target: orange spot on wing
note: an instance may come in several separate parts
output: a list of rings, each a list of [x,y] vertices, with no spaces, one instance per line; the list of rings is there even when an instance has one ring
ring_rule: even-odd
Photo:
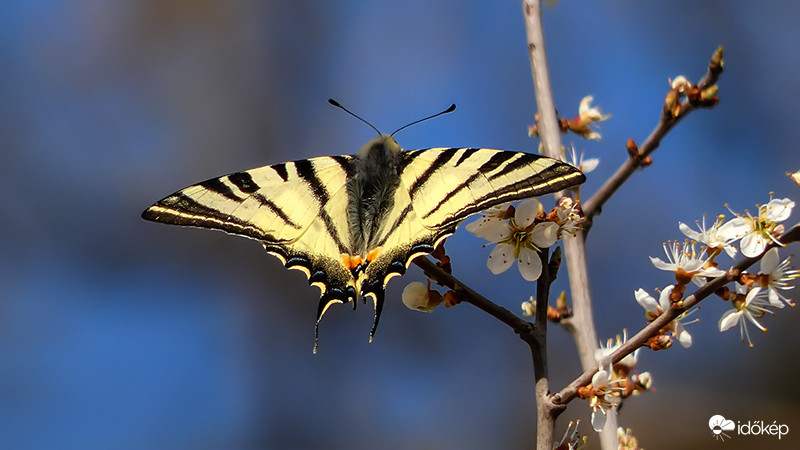
[[[375,260],[378,256],[381,250],[380,248],[375,248],[377,249],[374,249],[368,253],[366,258],[367,262],[371,262]]]
[[[359,256],[355,256],[351,255],[343,254],[342,259],[343,264],[350,270],[354,269],[364,264],[363,259]]]

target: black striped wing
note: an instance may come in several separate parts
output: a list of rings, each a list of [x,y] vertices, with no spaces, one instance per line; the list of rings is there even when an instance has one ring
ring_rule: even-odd
[[[373,293],[378,308],[385,285],[391,277],[403,274],[414,257],[431,252],[442,239],[454,233],[457,225],[469,216],[493,206],[517,200],[551,193],[577,185],[585,181],[585,177],[579,170],[568,164],[538,155],[500,150],[465,148],[435,148],[405,152],[393,209],[388,215],[383,228],[371,244],[371,249],[378,249],[377,256],[366,269],[365,294]]]
[[[346,245],[350,240],[346,211],[348,200],[346,186],[351,156],[317,158],[263,167],[208,180],[181,190],[161,200],[146,210],[141,217],[149,220],[171,224],[216,229],[258,240],[262,243],[267,251],[279,257],[286,267],[304,272],[312,285],[319,286],[326,303],[347,301],[355,296],[355,280],[342,261],[341,255],[350,253]]]
[[[411,204],[426,228],[437,230],[450,228],[471,215],[496,205],[555,192],[583,183],[586,176],[573,166],[544,156],[503,150],[466,148],[438,148],[407,152],[408,163],[404,170],[401,182],[408,192]]]

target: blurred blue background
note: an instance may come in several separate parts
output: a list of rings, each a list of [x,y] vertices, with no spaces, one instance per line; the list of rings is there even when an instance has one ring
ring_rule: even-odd
[[[178,188],[225,173],[312,156],[354,153],[374,132],[325,102],[333,97],[387,132],[457,102],[458,112],[403,131],[397,138],[403,147],[480,146],[535,151],[538,144],[525,133],[536,111],[520,2],[214,1],[157,0],[76,1],[5,1],[0,8],[0,198],[3,203],[0,318],[0,448],[518,448],[531,446],[535,435],[532,368],[527,348],[509,329],[467,304],[423,315],[406,309],[398,299],[406,282],[423,278],[418,268],[390,284],[389,299],[374,343],[367,345],[372,309],[334,308],[322,321],[320,354],[312,355],[317,292],[299,272],[287,272],[256,243],[218,233],[162,226],[139,219],[142,209]],[[631,178],[598,218],[587,245],[600,339],[643,326],[644,315],[631,293],[670,284],[670,276],[651,267],[647,256],[662,256],[661,242],[682,238],[676,225],[725,212],[724,203],[741,212],[774,196],[800,199],[800,190],[783,173],[800,169],[796,117],[800,91],[800,6],[797,2],[566,0],[544,17],[556,103],[563,116],[575,115],[580,98],[588,94],[613,118],[604,125],[600,143],[566,139],[602,162],[582,190],[586,198],[625,160],[625,139],[643,140],[657,123],[669,76],[701,77],[717,44],[726,48],[719,107],[696,113],[677,127],[654,155],[655,164]],[[754,333],[755,349],[740,343],[737,330],[719,334],[715,324],[727,305],[712,298],[695,317],[693,348],[640,353],[638,369],[652,371],[657,391],[626,402],[619,424],[631,427],[646,448],[704,448],[712,442],[707,425],[710,415],[789,424],[792,433],[785,439],[734,437],[724,448],[796,448],[799,441],[797,309],[785,309],[765,320],[770,334]],[[462,230],[447,242],[456,274],[499,303],[515,311],[534,289],[513,271],[494,278],[485,267],[484,243]],[[581,372],[568,334],[553,325],[550,340],[551,385],[557,390]],[[591,438],[586,403],[575,401],[559,421],[559,434],[569,419],[582,418]]]

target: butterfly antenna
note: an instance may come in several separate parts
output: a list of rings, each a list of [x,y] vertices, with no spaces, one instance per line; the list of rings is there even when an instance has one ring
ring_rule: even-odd
[[[453,104],[445,110],[425,118],[417,120],[401,127],[393,132],[390,136],[393,136],[400,131],[406,128],[421,122],[452,112],[456,109],[456,105]]]
[[[377,128],[367,121],[361,117],[350,111],[338,102],[332,99],[329,99],[328,102],[332,105],[339,108],[366,124],[378,133],[378,135],[383,135]]]

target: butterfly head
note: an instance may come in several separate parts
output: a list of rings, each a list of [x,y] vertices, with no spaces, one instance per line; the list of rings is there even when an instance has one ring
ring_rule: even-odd
[[[358,152],[357,156],[363,160],[371,156],[374,157],[378,155],[396,156],[402,152],[402,149],[391,135],[383,134],[368,141]]]

